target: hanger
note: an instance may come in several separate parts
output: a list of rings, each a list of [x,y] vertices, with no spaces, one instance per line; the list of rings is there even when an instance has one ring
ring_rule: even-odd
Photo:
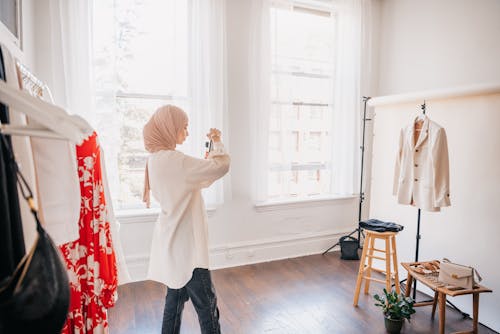
[[[50,103],[55,104],[55,102],[51,91],[48,85],[36,77],[28,68],[18,61],[16,61],[16,67],[18,74],[20,85],[24,89],[21,89],[40,99],[46,100],[42,97],[47,96]],[[92,127],[88,123],[88,122],[79,116],[73,115],[71,116],[79,127],[85,131],[92,132]],[[48,94],[44,94],[45,91]]]
[[[419,112],[415,119],[414,126],[415,132],[420,132],[422,128],[426,115],[425,116],[426,108],[426,103],[425,99],[423,103],[421,106],[421,112]]]
[[[68,140],[78,145],[89,136],[93,131],[92,127],[84,120],[80,117],[75,115],[70,115],[62,108],[32,96],[26,92],[7,85],[4,81],[0,80],[0,101],[9,106],[15,111],[23,112],[42,126],[14,126],[2,124],[0,129],[5,134],[32,136]]]
[[[426,101],[424,100],[423,104],[421,106],[421,111],[417,116],[416,121],[422,121],[424,120],[426,116],[425,117],[426,109]]]

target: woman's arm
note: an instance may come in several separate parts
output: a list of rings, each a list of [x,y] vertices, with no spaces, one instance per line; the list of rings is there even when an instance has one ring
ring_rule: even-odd
[[[225,151],[224,146],[220,141],[214,143],[214,149],[210,153],[207,159],[200,159],[188,156],[184,157],[183,165],[186,179],[188,183],[194,188],[205,188],[211,185],[215,181],[225,175],[229,171],[230,161],[229,155]]]

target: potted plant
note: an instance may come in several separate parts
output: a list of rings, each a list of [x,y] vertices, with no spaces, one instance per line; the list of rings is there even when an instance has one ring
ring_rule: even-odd
[[[385,319],[385,325],[387,332],[396,334],[400,333],[403,323],[406,318],[409,322],[411,315],[415,313],[414,307],[414,301],[411,297],[406,297],[402,294],[397,294],[397,292],[393,290],[389,292],[384,287],[383,291],[385,296],[374,295],[374,299],[378,302],[374,304],[382,308]]]

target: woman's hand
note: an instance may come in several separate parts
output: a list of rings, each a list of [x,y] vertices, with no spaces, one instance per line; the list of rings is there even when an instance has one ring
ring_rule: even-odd
[[[207,135],[208,138],[214,142],[220,142],[221,140],[221,131],[215,128],[211,128],[208,134]]]

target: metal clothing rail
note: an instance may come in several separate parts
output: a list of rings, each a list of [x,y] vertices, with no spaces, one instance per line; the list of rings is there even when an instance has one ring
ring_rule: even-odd
[[[33,96],[27,92],[9,86],[4,81],[0,80],[0,101],[10,107],[17,111],[22,112],[39,123],[41,127],[35,127],[25,126],[23,131],[18,127],[10,128],[10,124],[1,124],[0,131],[6,134],[12,134],[27,135],[30,130],[32,135],[37,136],[43,136],[49,138],[56,138],[68,140],[79,144],[91,134],[93,130],[84,120],[77,116],[68,114],[64,109]]]

